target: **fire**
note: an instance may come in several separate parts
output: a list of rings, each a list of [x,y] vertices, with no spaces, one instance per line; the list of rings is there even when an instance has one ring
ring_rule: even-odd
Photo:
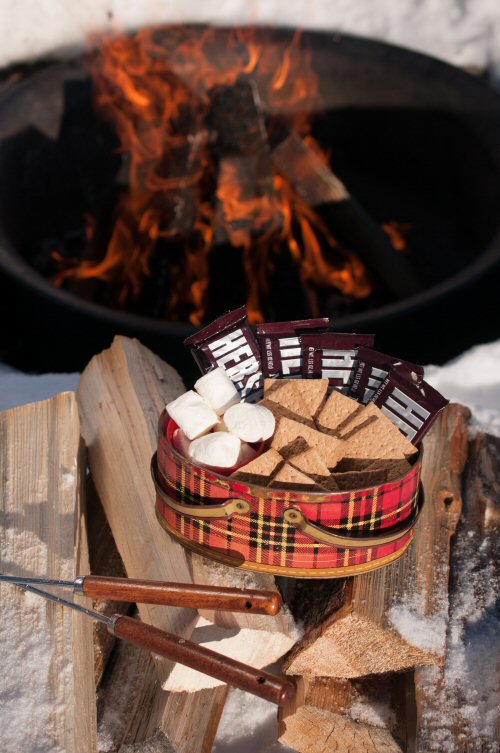
[[[282,126],[299,134],[327,165],[329,160],[311,134],[311,112],[321,108],[318,77],[313,67],[311,51],[305,48],[298,32],[285,50],[270,34],[268,41],[251,29],[220,30],[173,27],[144,30],[132,37],[106,39],[89,59],[98,112],[114,125],[128,172],[128,186],[117,202],[112,231],[100,260],[69,260],[55,254],[60,267],[53,281],[60,286],[70,279],[98,278],[107,283],[116,307],[128,307],[141,298],[146,280],[154,280],[160,267],[166,285],[161,314],[172,320],[186,319],[199,326],[204,320],[210,291],[209,258],[214,244],[225,243],[242,251],[250,320],[262,321],[275,252],[291,255],[310,300],[312,315],[318,315],[317,293],[320,288],[333,287],[352,297],[366,297],[372,289],[359,258],[338,244],[314,210],[272,166],[270,145],[274,132]],[[214,128],[215,109],[219,119],[227,120],[227,139],[241,132],[240,143],[224,149],[219,120]],[[225,97],[241,97],[242,109],[248,106],[250,117],[245,120],[237,107],[223,107]],[[96,237],[93,218],[88,219],[88,243]],[[257,152],[247,151],[248,142],[257,144]],[[222,107],[214,104],[217,95],[222,95]]]

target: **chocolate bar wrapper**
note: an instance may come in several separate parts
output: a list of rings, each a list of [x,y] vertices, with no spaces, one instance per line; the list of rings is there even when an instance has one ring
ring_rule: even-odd
[[[379,388],[385,380],[393,367],[408,373],[410,380],[419,383],[424,377],[424,367],[382,353],[362,345],[357,351],[358,365],[349,389],[350,396],[365,404],[371,401]]]
[[[439,413],[449,402],[436,390],[423,380],[418,383],[414,382],[409,375],[396,367],[392,367],[388,376],[376,393],[372,402],[391,420],[414,445],[418,446]]]
[[[226,313],[204,328],[187,338],[184,343],[190,350],[200,370],[204,374],[217,367],[223,367],[240,394],[241,399],[247,402],[255,402],[262,398],[263,392],[263,378],[258,344],[248,324],[246,308],[244,307]]]
[[[374,335],[370,334],[342,333],[327,333],[316,335],[303,335],[300,339],[304,352],[303,369],[302,373],[304,378],[329,378],[329,391],[336,389],[344,394],[348,394],[350,385],[357,369],[358,361],[358,348],[362,346],[371,347],[374,342]]]
[[[327,318],[304,320],[295,320],[287,322],[279,322],[257,325],[256,331],[260,346],[263,373],[265,377],[298,378],[302,378],[302,370],[303,354],[300,339],[300,335],[313,331],[317,333],[327,331],[331,320]]]

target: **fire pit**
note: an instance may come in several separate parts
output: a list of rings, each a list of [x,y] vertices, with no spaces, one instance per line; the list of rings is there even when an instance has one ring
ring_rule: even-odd
[[[18,285],[16,300],[27,332],[36,320],[36,338],[26,338],[37,368],[46,368],[42,358],[51,342],[50,368],[78,368],[117,332],[135,335],[186,370],[180,341],[202,322],[246,301],[255,321],[332,314],[336,330],[377,330],[379,347],[418,361],[437,360],[428,341],[425,349],[403,352],[402,339],[418,315],[418,329],[432,324],[436,341],[447,331],[435,318],[447,295],[466,290],[497,263],[500,190],[500,107],[498,97],[482,82],[431,58],[366,40],[309,32],[183,28],[142,32],[133,41],[116,40],[91,58],[94,92],[83,60],[49,67],[10,90],[0,109],[0,222],[2,229],[0,266]]]

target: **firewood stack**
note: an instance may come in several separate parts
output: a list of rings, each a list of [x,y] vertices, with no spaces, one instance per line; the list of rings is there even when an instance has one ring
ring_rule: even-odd
[[[481,434],[468,439],[470,412],[458,404],[447,407],[425,439],[423,475],[424,506],[413,543],[404,557],[383,569],[343,580],[287,580],[278,584],[272,576],[233,569],[186,551],[161,528],[154,514],[154,490],[148,467],[157,442],[157,420],[165,404],[185,390],[177,373],[136,341],[118,336],[110,349],[95,357],[83,373],[77,393],[82,435],[87,448],[90,479],[83,479],[81,450],[74,438],[79,422],[70,400],[55,399],[46,403],[41,417],[39,404],[3,413],[1,465],[4,477],[13,464],[13,441],[22,434],[24,448],[15,463],[23,468],[37,456],[35,441],[52,442],[64,429],[74,444],[56,443],[50,461],[63,471],[38,491],[45,499],[59,497],[62,486],[74,509],[65,511],[67,525],[73,522],[79,554],[65,570],[84,567],[83,545],[88,530],[91,571],[101,574],[127,574],[131,577],[282,590],[286,605],[277,617],[230,613],[202,613],[183,608],[137,605],[141,620],[192,640],[211,643],[211,647],[262,668],[284,657],[283,670],[297,681],[298,693],[293,704],[279,711],[279,742],[300,753],[355,752],[492,751],[493,711],[485,712],[491,674],[486,650],[476,650],[473,687],[457,687],[457,651],[479,637],[462,635],[478,617],[489,620],[497,565],[494,544],[499,522],[498,481],[500,440]],[[81,679],[96,676],[96,702],[80,706],[79,729],[87,729],[86,751],[206,753],[212,749],[229,688],[217,681],[120,642],[115,645],[98,627],[94,629],[95,666],[74,644],[74,689],[66,697],[67,718],[72,718]],[[2,551],[2,570],[28,570],[20,537],[11,537]],[[20,515],[28,493],[4,482],[10,516]],[[60,572],[60,553],[51,558],[37,557],[38,575],[53,577]],[[103,612],[135,611],[134,605],[97,604]],[[67,646],[68,620],[51,626]],[[79,453],[79,472],[69,465],[68,452]],[[49,435],[28,436],[42,422]],[[86,488],[87,520],[78,512]],[[33,530],[44,522],[33,518],[29,524]],[[14,610],[2,589],[2,604]],[[27,681],[36,668],[23,668]],[[66,741],[66,751],[82,748]],[[66,572],[67,578],[83,572]]]

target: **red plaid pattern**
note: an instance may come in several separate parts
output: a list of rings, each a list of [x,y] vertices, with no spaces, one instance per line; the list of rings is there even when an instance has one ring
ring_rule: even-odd
[[[413,529],[392,543],[377,545],[375,537],[373,547],[341,548],[315,541],[284,519],[283,512],[290,506],[298,506],[311,523],[344,535],[369,534],[388,528],[405,519],[413,512],[417,504],[421,464],[421,453],[407,475],[401,480],[362,490],[324,494],[284,492],[241,483],[195,465],[177,453],[172,447],[171,438],[174,426],[163,413],[160,424],[157,460],[157,481],[160,491],[157,495],[157,515],[168,530],[199,551],[251,568],[286,574],[301,571],[342,570],[367,570],[396,558],[407,546],[413,535]],[[178,512],[168,505],[169,498],[178,504],[195,506],[219,505],[233,498],[249,501],[250,511],[244,514],[234,514],[229,518],[196,518]]]

